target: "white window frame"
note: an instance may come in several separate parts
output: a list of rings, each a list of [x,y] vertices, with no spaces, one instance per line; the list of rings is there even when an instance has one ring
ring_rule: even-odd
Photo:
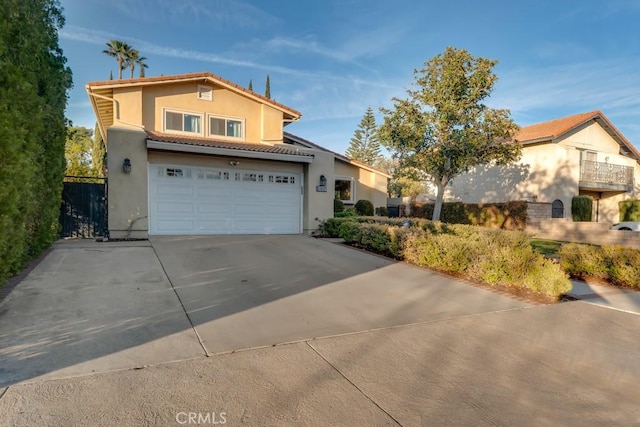
[[[212,101],[213,101],[213,87],[204,85],[198,85],[197,88],[197,97],[199,100]]]
[[[351,189],[350,193],[351,199],[347,200],[342,200],[343,203],[348,204],[354,204],[356,199],[356,189],[355,178],[350,176],[335,176],[334,179],[334,189],[335,187],[335,182],[339,180],[342,181],[349,181],[351,184]]]
[[[167,133],[186,135],[192,135],[204,136],[204,131],[205,123],[203,123],[204,119],[204,115],[201,113],[189,111],[180,110],[176,110],[168,108],[164,108],[162,114],[163,131]],[[182,131],[175,130],[171,129],[167,129],[166,122],[166,113],[177,113],[177,114],[197,116],[200,117],[200,132],[191,132],[182,130]],[[184,127],[184,121],[183,123],[183,129]]]
[[[219,138],[231,140],[236,141],[245,141],[246,126],[246,122],[244,118],[218,115],[214,114],[207,114],[207,136],[213,138]],[[223,135],[213,134],[211,131],[211,120],[212,118],[225,120],[225,133],[226,131],[226,120],[239,121],[241,124],[241,136],[239,137]]]

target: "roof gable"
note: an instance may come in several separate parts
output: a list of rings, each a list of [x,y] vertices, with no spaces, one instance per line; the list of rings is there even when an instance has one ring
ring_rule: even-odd
[[[634,156],[636,160],[640,161],[640,153],[631,143],[610,121],[601,111],[597,110],[589,112],[583,113],[522,127],[516,135],[514,139],[519,142],[524,144],[529,143],[552,141],[591,121],[595,121],[617,142],[624,147]]]
[[[193,81],[214,84],[251,98],[259,102],[273,107],[281,111],[291,118],[296,120],[303,115],[298,111],[283,104],[277,102],[212,73],[208,72],[200,72],[175,75],[148,77],[128,79],[109,80],[90,82],[85,85],[88,92],[98,90],[103,91],[107,89],[144,86],[155,85],[166,85]]]
[[[387,178],[392,178],[392,176],[382,170],[378,169],[366,164],[350,158],[339,153],[329,150],[319,145],[293,134],[284,131],[283,135],[285,140],[291,141],[291,143],[303,146],[303,147],[315,149],[333,154],[335,158],[339,160],[362,168],[378,174],[383,176]]]

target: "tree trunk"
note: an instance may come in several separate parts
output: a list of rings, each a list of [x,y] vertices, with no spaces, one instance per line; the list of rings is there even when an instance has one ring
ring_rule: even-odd
[[[437,190],[436,199],[432,219],[434,221],[440,221],[440,217],[443,203],[444,193],[446,186],[447,182],[444,178],[439,180],[436,184]]]
[[[117,61],[118,63],[118,79],[122,79],[122,59],[120,58],[119,57]]]

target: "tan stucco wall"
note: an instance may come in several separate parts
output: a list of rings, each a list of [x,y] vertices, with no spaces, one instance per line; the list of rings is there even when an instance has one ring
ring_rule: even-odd
[[[139,125],[143,124],[142,113],[143,109],[142,106],[142,93],[140,88],[115,88],[113,91],[113,97],[116,102],[114,109],[114,126],[129,127],[134,124]]]
[[[355,178],[356,184],[354,202],[363,199],[371,201],[374,207],[386,207],[387,195],[387,178],[383,176],[338,159],[335,159],[335,176],[343,176]]]
[[[317,229],[320,222],[325,219],[333,217],[333,202],[335,189],[334,176],[334,158],[333,154],[327,152],[315,150],[303,150],[314,154],[314,158],[313,162],[305,166],[304,196],[303,211],[303,228],[305,233],[309,233]],[[319,192],[315,189],[320,183],[320,175],[326,176],[327,184],[326,192]]]
[[[565,146],[583,150],[590,150],[602,153],[618,154],[620,146],[600,125],[592,121],[579,127],[558,140],[558,144]],[[604,161],[604,158],[598,158],[597,161]]]
[[[197,83],[183,83],[173,85],[151,86],[135,89],[142,92],[142,115],[140,120],[146,129],[161,132],[166,132],[163,128],[163,117],[165,109],[190,113],[203,114],[203,127],[201,136],[208,137],[208,125],[207,114],[244,120],[244,141],[254,143],[266,143],[271,144],[282,140],[283,112],[224,88],[213,85],[213,101],[197,99]]]
[[[148,229],[147,164],[146,134],[141,130],[112,127],[108,129],[108,144],[107,148],[108,158],[108,225],[111,238],[146,238]],[[122,166],[125,158],[129,158],[132,165],[131,174],[124,174]]]

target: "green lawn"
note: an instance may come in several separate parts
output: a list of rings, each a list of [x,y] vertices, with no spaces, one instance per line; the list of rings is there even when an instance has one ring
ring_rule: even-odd
[[[552,240],[536,239],[531,239],[531,245],[534,251],[547,256],[552,255],[556,255],[559,249],[565,242],[556,241]]]

